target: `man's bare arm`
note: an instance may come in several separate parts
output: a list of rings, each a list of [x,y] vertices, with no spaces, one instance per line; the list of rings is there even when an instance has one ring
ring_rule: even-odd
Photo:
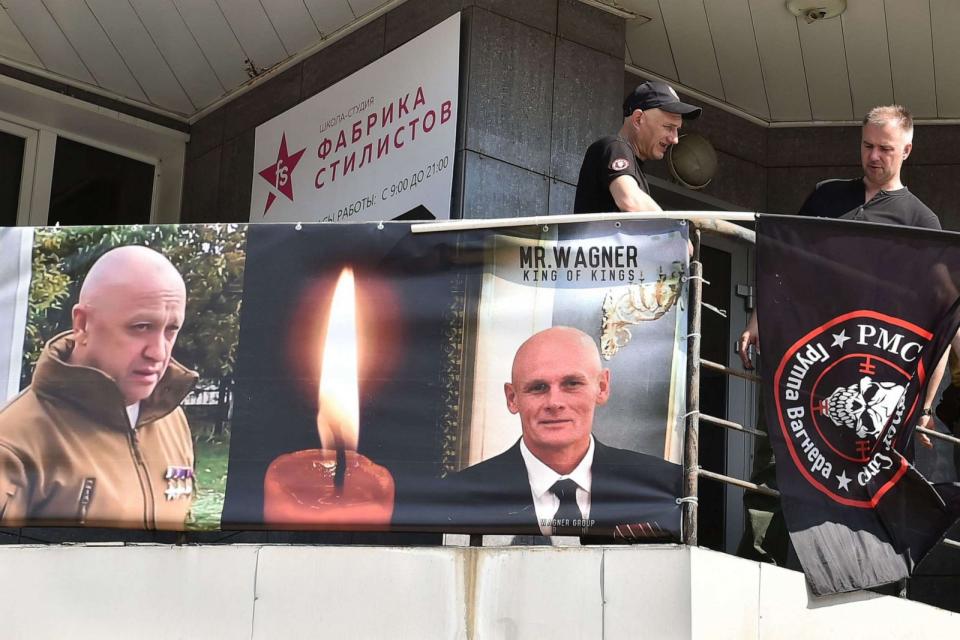
[[[925,410],[931,409],[934,402],[947,366],[948,358],[951,348],[949,345],[937,365],[932,372],[923,402],[922,407]],[[933,429],[934,423],[932,415],[922,415],[918,421],[917,426],[922,428]],[[917,432],[918,438],[922,445],[928,448],[932,448],[933,444],[929,437],[925,434]]]
[[[621,175],[614,179],[609,186],[610,191],[620,211],[627,212],[642,212],[649,211],[658,212],[663,210],[650,196],[641,189],[633,177],[625,175]]]

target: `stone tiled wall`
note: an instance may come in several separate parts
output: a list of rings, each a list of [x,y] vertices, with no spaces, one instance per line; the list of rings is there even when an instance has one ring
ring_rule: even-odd
[[[462,10],[461,88],[452,209],[453,217],[486,218],[570,211],[582,152],[592,139],[619,126],[619,106],[623,74],[624,25],[621,19],[573,0],[411,0],[203,118],[193,125],[187,151],[182,216],[184,222],[243,221],[247,220],[253,172],[254,127],[328,87],[453,14]]]

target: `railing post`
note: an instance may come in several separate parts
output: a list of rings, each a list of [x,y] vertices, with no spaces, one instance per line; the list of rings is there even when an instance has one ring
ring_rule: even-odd
[[[696,499],[698,495],[699,461],[698,449],[699,443],[700,360],[701,336],[702,266],[700,262],[701,234],[698,226],[691,224],[690,239],[693,245],[693,255],[690,264],[688,283],[688,299],[687,386],[686,390],[687,406],[684,458],[684,496],[691,499],[684,502],[685,507],[683,521],[683,543],[689,545],[697,545],[698,505]]]

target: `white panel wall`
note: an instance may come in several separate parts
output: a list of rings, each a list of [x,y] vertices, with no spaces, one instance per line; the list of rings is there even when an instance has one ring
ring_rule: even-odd
[[[661,2],[660,6],[677,69],[679,82],[719,99],[726,99],[714,48],[714,42],[707,16],[702,0],[689,0],[682,2]]]
[[[4,637],[137,638],[243,638],[262,639],[311,637],[427,639],[544,638],[618,639],[622,638],[766,640],[784,638],[951,638],[960,633],[960,615],[888,596],[860,592],[816,599],[808,593],[802,574],[700,549],[668,545],[580,548],[530,547],[490,548],[400,548],[231,545],[186,547],[152,546],[0,546],[0,611]]]
[[[219,80],[225,88],[233,88],[248,80],[244,60],[251,55],[244,51],[215,0],[173,0],[174,4],[191,34],[203,52],[205,58],[214,70]]]
[[[204,106],[211,103],[225,93],[226,89],[220,81],[196,40],[171,0],[130,0],[131,5],[147,31],[193,104]],[[243,75],[239,74],[235,77],[242,81]]]
[[[14,23],[4,7],[0,4],[0,48],[6,55],[15,60],[19,60],[38,67],[44,66],[19,29]]]
[[[674,80],[678,79],[676,68],[659,3],[655,0],[634,0],[629,4],[633,10],[646,17],[651,17],[651,21],[637,20],[626,21],[626,62]]]
[[[419,549],[348,547],[301,547],[276,546],[259,548],[258,566],[253,586],[246,598],[256,597],[251,638],[303,638],[314,637],[351,639],[368,638],[464,638],[464,554],[457,554],[443,548]]]
[[[938,112],[934,63],[933,56],[930,4],[918,2],[909,3],[885,1],[888,36],[890,44],[890,62],[892,73],[894,99],[908,104],[915,118],[936,117]]]
[[[33,51],[46,69],[93,85],[95,81],[58,25],[42,3],[32,0],[4,0],[2,7],[16,27],[27,41],[32,43]]]
[[[704,6],[708,17],[718,65],[720,70],[726,100],[752,114],[770,120],[770,112],[766,96],[757,43],[748,0],[705,0]]]
[[[808,24],[803,19],[796,19],[802,50],[802,54],[813,120],[849,120],[853,118],[853,108],[850,93],[850,85],[844,48],[842,22],[835,19],[816,22]]]
[[[760,56],[771,117],[775,121],[807,120],[811,118],[811,109],[796,19],[779,3],[766,0],[750,0],[750,8]]]
[[[58,546],[25,548],[12,546],[0,549],[0,569],[5,578],[0,584],[0,614],[3,620],[3,636],[9,638],[214,638],[249,638],[254,604],[253,584],[259,548],[251,546],[177,548],[173,547],[80,547]]]
[[[847,11],[841,16],[853,109],[854,118],[860,118],[875,106],[893,103],[893,88],[890,66],[884,63],[890,56],[885,12],[883,0],[860,0],[859,2],[849,3]]]
[[[954,0],[931,0],[930,4],[935,70],[936,88],[939,117],[960,118],[960,65],[956,63],[960,58],[960,40],[956,37],[960,30],[960,4]]]

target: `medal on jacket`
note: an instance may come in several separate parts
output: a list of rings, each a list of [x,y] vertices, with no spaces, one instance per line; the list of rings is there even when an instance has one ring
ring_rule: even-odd
[[[167,487],[164,493],[165,497],[168,501],[191,496],[193,492],[194,472],[192,468],[179,466],[168,466],[165,473],[164,477],[167,481]]]
[[[80,494],[78,498],[78,505],[77,520],[79,524],[85,524],[90,505],[93,499],[96,483],[96,478],[92,477],[85,477],[82,482]]]

